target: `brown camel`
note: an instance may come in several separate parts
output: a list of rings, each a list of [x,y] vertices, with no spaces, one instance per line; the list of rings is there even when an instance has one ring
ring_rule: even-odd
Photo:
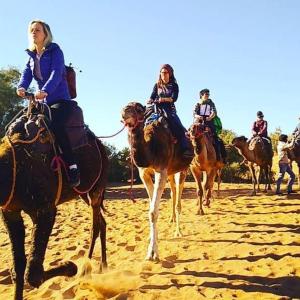
[[[202,198],[204,198],[204,204],[208,207],[210,204],[210,200],[212,195],[214,182],[217,175],[218,177],[218,191],[219,193],[220,179],[220,174],[222,169],[224,165],[223,161],[218,161],[216,157],[216,153],[212,142],[212,138],[206,130],[205,124],[195,123],[189,128],[188,133],[193,145],[195,155],[190,167],[192,173],[196,183],[197,189],[198,201],[197,206],[198,204],[197,214],[203,215],[204,213],[202,205]]]
[[[234,147],[236,147],[240,154],[244,157],[244,161],[246,161],[250,171],[252,178],[253,188],[252,195],[256,195],[256,185],[258,184],[259,189],[259,182],[263,172],[264,173],[266,181],[265,187],[264,191],[271,190],[271,170],[272,166],[273,152],[271,142],[264,141],[263,139],[259,138],[253,144],[250,148],[254,148],[249,150],[249,142],[245,136],[241,136],[233,139],[232,143]],[[259,168],[259,180],[257,180],[256,170],[256,166],[260,167]]]
[[[187,158],[183,157],[178,146],[174,141],[165,119],[161,118],[153,123],[148,125],[144,129],[144,119],[145,107],[139,103],[131,102],[122,110],[122,118],[129,131],[129,142],[133,159],[139,171],[140,178],[144,184],[148,194],[150,202],[149,216],[150,226],[150,241],[147,254],[146,259],[151,260],[159,260],[158,249],[158,236],[157,223],[159,212],[159,203],[168,178],[169,179],[171,191],[172,203],[172,212],[171,221],[176,221],[176,229],[175,236],[181,236],[179,222],[179,218],[181,211],[181,196],[188,167],[193,157]],[[151,177],[154,176],[154,185]]]
[[[293,141],[292,146],[288,152],[289,159],[296,162],[298,167],[298,185],[300,188],[300,138],[299,134],[293,138]]]
[[[51,168],[51,162],[54,156],[55,149],[52,136],[46,128],[43,116],[39,115],[36,123],[32,121],[30,126],[37,127],[35,136],[29,139],[19,134],[4,137],[0,142],[0,197],[1,215],[8,232],[11,241],[14,266],[15,300],[23,299],[24,277],[27,266],[26,279],[31,286],[38,287],[45,281],[56,276],[74,276],[77,272],[77,266],[70,261],[45,271],[43,265],[47,244],[54,224],[57,211],[56,206],[77,197],[79,192],[82,199],[92,207],[93,217],[91,235],[91,241],[88,255],[91,259],[96,239],[99,235],[101,242],[101,261],[100,268],[107,266],[106,255],[106,223],[102,213],[104,209],[103,203],[108,161],[104,146],[90,131],[87,135],[87,143],[74,151],[81,173],[81,185],[75,189],[70,188],[64,170],[58,167],[56,171]],[[24,245],[25,229],[21,212],[22,210],[31,217],[33,224],[31,239],[32,245],[28,259],[26,258]]]

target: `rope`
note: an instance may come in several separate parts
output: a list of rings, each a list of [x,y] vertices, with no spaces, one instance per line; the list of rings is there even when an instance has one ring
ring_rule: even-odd
[[[65,164],[64,163],[64,162],[60,156],[56,155],[55,155],[52,160],[51,163],[51,167],[54,171],[58,173],[58,184],[56,196],[55,201],[55,206],[57,206],[61,195],[62,187],[62,180],[61,163]],[[57,166],[55,167],[54,168],[54,163]]]
[[[136,203],[136,200],[134,199],[133,192],[133,167],[134,163],[133,162],[132,145],[132,132],[130,132],[130,164],[131,176],[131,180],[129,192],[129,198],[133,201],[131,202]]]
[[[8,207],[12,200],[14,195],[15,186],[16,182],[16,170],[17,166],[15,150],[12,143],[11,142],[7,136],[8,145],[9,144],[12,150],[13,162],[13,178],[12,187],[8,199],[2,208],[4,210]]]
[[[19,139],[13,140],[13,143],[29,144],[33,143],[38,139],[41,132],[45,130],[44,128],[40,128],[37,133],[35,137],[33,139],[29,140],[21,140]]]
[[[124,125],[123,128],[116,133],[108,136],[98,136],[95,138],[99,139],[104,138],[109,138],[114,137],[120,133],[125,129],[126,125]]]

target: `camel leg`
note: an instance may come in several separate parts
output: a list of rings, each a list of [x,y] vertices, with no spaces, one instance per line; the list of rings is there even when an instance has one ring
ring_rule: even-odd
[[[271,184],[271,180],[272,174],[271,176],[272,171],[271,169],[271,165],[268,165],[267,168],[267,176],[266,174],[267,178],[267,190],[272,190]]]
[[[220,197],[220,191],[221,177],[221,169],[218,169],[217,172],[217,197]]]
[[[190,168],[193,176],[196,183],[197,197],[198,195],[197,202],[197,214],[202,215],[204,215],[204,213],[202,205],[202,201],[203,193],[201,179],[201,171],[198,170],[197,167],[191,166]]]
[[[24,275],[26,266],[25,245],[24,247],[25,239],[25,229],[22,217],[20,212],[6,212],[1,210],[1,214],[9,236],[11,243],[12,251],[14,266],[14,279],[15,283],[14,300],[19,300],[23,299]]]
[[[300,163],[297,163],[298,169],[298,189],[300,189]]]
[[[180,228],[180,216],[182,207],[181,206],[181,198],[184,186],[185,179],[187,174],[186,171],[182,171],[175,174],[176,188],[176,207],[175,205],[176,213],[176,226],[175,237],[182,237],[182,234]]]
[[[256,195],[256,186],[257,182],[256,175],[253,164],[251,162],[249,165],[249,169],[252,177],[253,189],[252,193],[251,194],[252,196]]]
[[[102,214],[101,210],[100,205],[98,205],[92,207],[93,219],[93,223],[91,233],[91,241],[88,256],[90,260],[92,257],[93,252],[96,240],[100,232],[101,250],[101,261],[99,269],[100,272],[102,272],[102,266],[105,270],[107,268],[106,247],[106,222]],[[102,195],[98,196],[102,198]]]
[[[171,223],[176,222],[175,205],[176,207],[176,191],[175,176],[173,175],[169,175],[171,176],[168,176],[171,192],[171,211],[172,211],[169,222]]]
[[[154,187],[152,179],[151,174],[146,168],[138,168],[139,174],[140,177],[146,189],[149,199],[150,203],[153,197],[153,193]]]
[[[257,191],[260,191],[260,184],[262,181],[263,169],[264,168],[260,166],[260,168],[259,166],[257,170],[255,167],[255,175],[258,180],[257,181]]]
[[[207,198],[207,190],[208,184],[207,186],[208,180],[208,172],[206,171],[204,171],[203,174],[202,187],[203,191],[203,195],[204,199],[203,198],[203,203],[205,206],[209,206],[209,200]]]
[[[51,278],[55,276],[72,276],[76,274],[77,270],[76,265],[70,262],[61,266],[53,268],[46,272],[44,272],[43,264],[46,250],[49,238],[54,224],[56,213],[56,208],[45,210],[39,210],[33,215],[31,215],[34,225],[32,231],[32,246],[30,254],[30,258],[28,260],[28,267],[26,277],[29,284],[34,287],[38,287],[46,280]]]
[[[216,174],[216,170],[214,169],[213,169],[209,171],[211,172],[207,172],[206,190],[206,206],[209,207],[210,205],[210,200],[212,195],[214,183],[215,178]]]
[[[148,260],[159,260],[158,251],[158,238],[157,223],[159,212],[159,205],[162,194],[167,180],[167,171],[166,169],[159,172],[155,172],[155,182],[153,194],[153,197],[150,203],[149,215],[150,229],[150,240],[148,248],[148,250],[146,258]]]

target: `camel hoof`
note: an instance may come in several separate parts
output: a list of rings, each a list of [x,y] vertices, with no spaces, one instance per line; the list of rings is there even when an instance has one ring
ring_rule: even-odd
[[[39,262],[32,261],[29,266],[28,269],[27,278],[27,282],[33,287],[38,288],[44,281],[44,272],[43,265]]]
[[[70,261],[68,261],[66,262],[61,264],[59,267],[64,275],[68,277],[71,277],[77,274],[78,269],[76,264]]]
[[[160,260],[158,254],[157,254],[152,251],[151,253],[146,256],[145,260],[150,261],[159,262]]]
[[[210,201],[208,199],[207,201],[203,203],[203,205],[209,208],[210,206]]]
[[[184,236],[183,235],[180,230],[177,230],[174,235],[175,238],[180,237]]]
[[[175,223],[176,219],[175,220],[175,216],[171,216],[169,220],[169,223]]]
[[[202,209],[197,211],[197,215],[205,215],[204,211]]]

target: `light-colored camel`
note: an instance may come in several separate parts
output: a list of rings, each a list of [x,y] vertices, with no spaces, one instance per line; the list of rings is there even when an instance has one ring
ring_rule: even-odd
[[[176,227],[175,236],[181,236],[179,217],[181,212],[181,195],[188,168],[192,158],[183,157],[179,148],[178,144],[174,144],[172,136],[165,119],[158,120],[144,128],[144,119],[145,107],[139,103],[135,102],[130,102],[122,111],[122,118],[129,131],[129,142],[134,163],[138,168],[140,177],[146,188],[150,202],[149,216],[150,226],[150,241],[147,253],[146,259],[151,260],[159,260],[158,249],[158,236],[157,223],[159,212],[159,203],[168,178],[169,179],[171,191],[172,203],[172,210],[171,221],[176,221]],[[154,175],[154,184],[152,179]]]
[[[258,140],[253,146],[253,150],[249,148],[249,142],[245,136],[241,136],[233,139],[232,143],[234,147],[236,147],[239,152],[244,158],[247,162],[252,178],[253,188],[252,195],[256,195],[256,184],[259,190],[259,181],[257,177],[256,166],[260,167],[259,168],[259,180],[263,172],[264,173],[266,181],[265,187],[265,191],[271,190],[271,170],[272,166],[273,152],[271,142],[263,142],[263,139]]]
[[[206,125],[198,123],[194,123],[189,129],[188,133],[193,145],[195,155],[190,167],[191,171],[196,182],[198,199],[198,207],[197,213],[203,215],[204,213],[202,205],[202,199],[204,199],[204,204],[209,206],[213,190],[214,183],[216,175],[218,176],[218,192],[219,194],[220,178],[220,174],[224,164],[222,161],[218,161],[216,157],[216,153],[212,142],[212,138],[206,130]]]

